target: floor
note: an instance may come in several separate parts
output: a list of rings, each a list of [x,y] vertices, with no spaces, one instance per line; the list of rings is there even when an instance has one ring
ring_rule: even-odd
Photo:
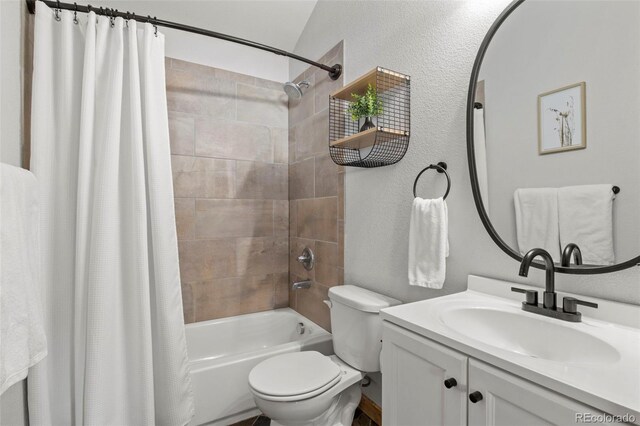
[[[264,416],[259,416],[236,423],[230,426],[270,426],[270,419]],[[355,414],[354,419],[352,426],[381,426],[374,422],[365,414],[359,409],[357,409]]]

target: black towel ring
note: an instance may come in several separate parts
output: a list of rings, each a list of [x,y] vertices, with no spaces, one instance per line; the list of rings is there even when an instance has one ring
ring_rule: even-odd
[[[426,171],[430,169],[435,169],[439,173],[444,173],[446,177],[447,181],[447,188],[445,193],[443,197],[443,200],[447,198],[451,187],[451,180],[446,170],[448,165],[444,162],[438,162],[440,163],[430,165],[423,169],[417,176],[414,182],[413,191],[414,197],[417,197],[416,191],[417,183],[422,174]]]

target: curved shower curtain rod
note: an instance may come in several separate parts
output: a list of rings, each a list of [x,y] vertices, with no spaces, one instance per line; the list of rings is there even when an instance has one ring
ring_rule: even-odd
[[[52,9],[67,10],[84,13],[88,13],[91,11],[113,18],[120,17],[159,26],[193,33],[224,40],[273,53],[277,55],[284,56],[306,63],[323,70],[327,71],[332,80],[339,78],[342,73],[342,67],[339,63],[332,66],[328,66],[280,49],[263,44],[225,34],[160,19],[143,16],[128,12],[122,12],[115,9],[79,5],[75,3],[66,3],[53,0],[26,0],[27,6],[30,13],[34,15],[36,1],[40,1]]]

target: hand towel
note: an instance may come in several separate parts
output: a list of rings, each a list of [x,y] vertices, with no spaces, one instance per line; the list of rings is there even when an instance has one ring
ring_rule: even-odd
[[[615,197],[611,184],[568,186],[559,189],[558,196],[560,239],[561,246],[565,247],[568,243],[574,243],[578,245],[581,251],[584,264],[599,265],[611,265],[615,263],[613,236],[613,201]]]
[[[448,233],[448,214],[447,205],[442,197],[435,199],[424,199],[417,197],[413,202],[410,224],[409,247],[409,264],[408,275],[410,285],[432,288],[441,289],[445,280],[446,272],[446,258],[449,254]]]
[[[561,261],[558,210],[558,190],[554,188],[521,188],[516,190],[514,194],[517,240],[520,254],[522,255],[534,248],[542,248],[549,252],[553,259],[557,262]]]
[[[31,172],[1,163],[0,171],[0,394],[17,382],[26,378],[28,369],[47,356],[47,347],[42,320],[42,312],[36,286],[39,278],[38,203],[35,177]]]

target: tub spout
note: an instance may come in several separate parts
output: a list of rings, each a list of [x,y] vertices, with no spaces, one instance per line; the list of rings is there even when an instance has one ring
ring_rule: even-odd
[[[292,285],[292,290],[303,289],[307,289],[311,287],[312,281],[310,280],[303,280],[305,281],[294,282]]]

